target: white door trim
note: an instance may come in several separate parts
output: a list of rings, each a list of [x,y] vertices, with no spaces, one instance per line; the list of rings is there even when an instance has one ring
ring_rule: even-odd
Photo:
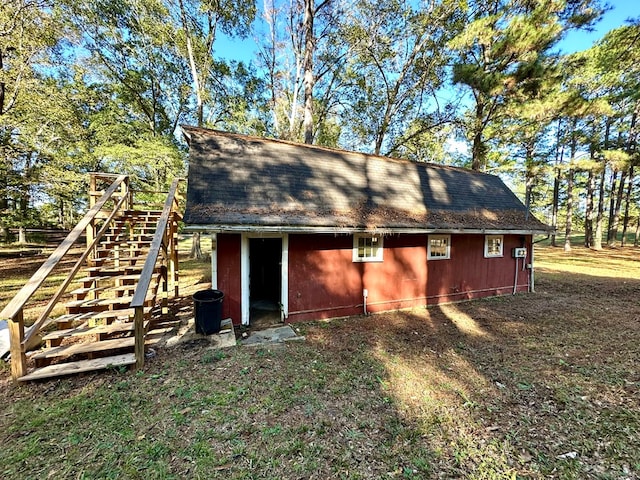
[[[284,321],[288,318],[288,263],[289,239],[288,234],[282,234],[282,246],[281,269],[281,320]]]
[[[211,250],[211,289],[218,289],[218,271],[217,273],[218,268],[217,247],[217,234],[213,233],[211,236],[212,249]]]
[[[249,301],[249,237],[247,234],[243,233],[241,237],[241,260],[240,264],[241,276],[241,321],[242,325],[249,325],[250,308]]]
[[[288,316],[288,234],[263,234],[243,233],[241,237],[241,260],[240,264],[241,278],[241,321],[243,325],[249,325],[250,315],[250,266],[249,257],[250,247],[249,238],[280,238],[282,241],[281,272],[281,317],[284,321]]]

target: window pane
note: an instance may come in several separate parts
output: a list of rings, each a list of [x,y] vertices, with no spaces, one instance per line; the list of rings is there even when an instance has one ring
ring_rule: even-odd
[[[447,247],[447,243],[446,239],[443,238],[431,239],[431,252],[432,256],[446,256]]]
[[[503,236],[499,235],[490,235],[486,237],[486,256],[502,256],[503,252]]]
[[[450,254],[449,249],[450,237],[447,235],[435,235],[429,237],[429,258],[436,259],[440,258],[444,259],[448,259]]]
[[[354,254],[357,259],[366,261],[370,260],[375,261],[382,261],[382,241],[381,237],[372,237],[358,236],[354,242]]]
[[[362,237],[358,238],[358,257],[360,258],[364,258],[366,254],[365,251],[366,242],[366,238]]]

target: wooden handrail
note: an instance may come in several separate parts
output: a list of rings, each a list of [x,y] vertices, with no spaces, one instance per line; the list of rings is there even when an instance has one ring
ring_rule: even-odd
[[[60,298],[65,292],[70,283],[71,283],[95,246],[100,240],[109,227],[111,223],[123,204],[128,199],[124,195],[116,204],[112,212],[106,220],[101,228],[91,243],[87,247],[47,305],[45,309],[27,332],[22,343],[27,345],[32,336],[36,334],[42,326],[48,316],[55,307]]]
[[[170,215],[172,211],[179,183],[182,179],[179,178],[174,180],[168,194],[152,240],[148,254],[137,284],[130,307],[135,309],[134,316],[134,324],[136,367],[141,369],[144,364],[144,341],[143,310],[145,301],[157,260],[161,250],[166,233]]]
[[[157,225],[156,231],[152,240],[149,252],[141,273],[139,279],[130,307],[134,308],[143,306],[145,299],[151,280],[155,266],[162,244],[171,211],[172,211],[174,200],[179,182],[183,180],[181,178],[174,180],[164,205],[162,213]]]
[[[103,172],[88,172],[90,176],[93,176],[97,178],[116,178],[122,176],[119,174],[115,174]]]
[[[91,208],[57,248],[9,303],[5,307],[0,314],[0,318],[14,320],[22,310],[25,304],[42,284],[75,242],[76,242],[86,228],[120,185],[128,178],[124,175],[119,175],[98,201]]]

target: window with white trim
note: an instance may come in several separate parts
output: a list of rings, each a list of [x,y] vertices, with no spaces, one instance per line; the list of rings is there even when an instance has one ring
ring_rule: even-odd
[[[486,258],[499,257],[503,257],[503,250],[504,242],[503,235],[485,235],[484,251],[484,255]]]
[[[379,235],[356,234],[353,238],[353,262],[379,262],[383,261],[383,237]]]
[[[429,235],[427,248],[428,252],[428,260],[446,259],[450,259],[450,253],[451,239],[450,235]]]

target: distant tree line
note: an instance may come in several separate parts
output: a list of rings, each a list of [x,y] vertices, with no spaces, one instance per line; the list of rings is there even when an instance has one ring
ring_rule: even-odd
[[[565,56],[557,45],[571,30],[590,28],[603,14],[603,5],[590,0],[266,0],[258,4],[250,0],[7,0],[0,7],[0,236],[12,228],[49,224],[70,227],[86,203],[86,171],[127,172],[144,189],[164,189],[172,178],[185,172],[186,152],[177,128],[181,123],[425,161],[464,166],[501,175],[513,185],[529,207],[567,239],[574,230],[585,231],[585,246],[601,249],[603,241],[613,245],[638,228],[637,138],[640,89],[640,22],[636,19],[609,33],[589,50]],[[221,34],[234,39],[254,39],[258,50],[250,61],[229,60],[216,49]]]

